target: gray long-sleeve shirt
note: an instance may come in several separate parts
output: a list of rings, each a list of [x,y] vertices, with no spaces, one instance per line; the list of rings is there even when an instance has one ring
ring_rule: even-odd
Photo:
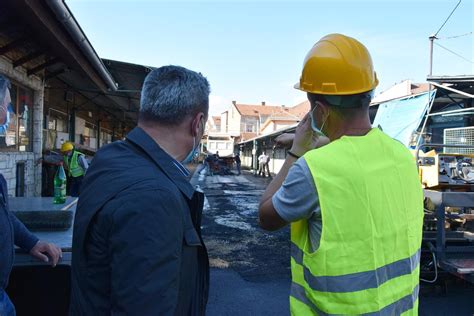
[[[319,247],[323,223],[322,222],[321,211],[317,189],[310,170],[304,158],[300,158],[291,167],[285,180],[280,188],[273,197],[272,200],[275,209],[282,219],[289,223],[303,219],[307,219],[309,224],[309,234],[312,251],[316,251]]]

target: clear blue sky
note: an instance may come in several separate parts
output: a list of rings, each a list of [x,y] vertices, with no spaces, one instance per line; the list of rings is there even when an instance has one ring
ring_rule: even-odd
[[[211,114],[219,113],[228,108],[232,99],[242,103],[257,104],[264,100],[267,104],[292,106],[305,99],[305,94],[292,87],[298,81],[303,60],[306,54],[315,42],[325,35],[331,33],[342,33],[356,38],[366,45],[371,53],[380,82],[377,93],[404,79],[411,79],[417,82],[425,81],[429,66],[429,35],[436,32],[459,0],[365,1],[232,1],[105,1],[67,0],[67,3],[100,57],[159,67],[171,64],[181,65],[203,73],[211,83]],[[472,0],[464,0],[438,35],[438,43],[470,60],[465,61],[436,45],[434,51],[433,75],[451,75],[474,74],[474,21],[474,8]],[[449,39],[444,38],[469,33],[467,36]]]

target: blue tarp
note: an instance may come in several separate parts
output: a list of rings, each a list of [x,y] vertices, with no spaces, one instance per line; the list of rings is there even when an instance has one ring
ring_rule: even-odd
[[[436,90],[432,90],[431,93],[431,98],[428,97],[428,92],[414,96],[388,101],[380,104],[376,115],[373,124],[374,127],[380,126],[385,133],[401,142],[408,147],[413,133],[419,128],[429,104],[429,100],[433,101]]]

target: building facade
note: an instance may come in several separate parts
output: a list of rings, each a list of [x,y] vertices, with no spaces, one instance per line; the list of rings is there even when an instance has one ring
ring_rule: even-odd
[[[52,175],[44,176],[46,164],[42,158],[55,151],[66,141],[72,141],[82,151],[91,156],[99,147],[124,136],[136,123],[141,85],[149,67],[100,59],[67,6],[63,1],[48,1],[7,0],[0,2],[0,73],[11,81],[11,104],[8,108],[8,122],[6,128],[0,131],[0,173],[7,179],[9,196],[41,196]]]

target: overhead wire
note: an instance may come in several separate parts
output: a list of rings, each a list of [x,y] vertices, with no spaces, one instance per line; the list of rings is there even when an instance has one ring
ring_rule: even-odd
[[[459,0],[459,1],[452,11],[444,22],[435,34],[434,36],[436,37],[438,34],[448,21],[459,5],[460,4],[462,0]]]
[[[472,61],[457,53],[447,48],[442,45],[435,42],[434,43],[434,44],[444,49],[453,54],[470,63],[474,64],[474,61]]]
[[[471,31],[471,32],[466,33],[458,35],[446,37],[441,37],[436,39],[443,39],[441,40],[451,39],[458,38],[470,35],[472,35],[474,32]]]

